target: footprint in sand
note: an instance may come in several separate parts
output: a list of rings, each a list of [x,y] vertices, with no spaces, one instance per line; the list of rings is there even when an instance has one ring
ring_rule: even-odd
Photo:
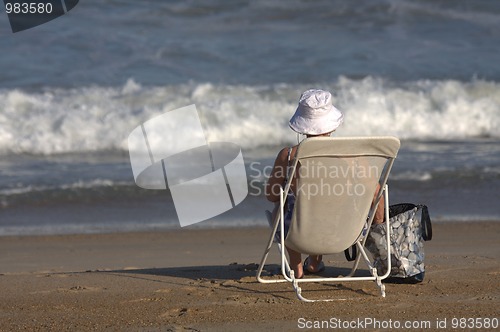
[[[183,316],[188,314],[188,313],[193,311],[192,309],[184,308],[173,308],[158,316],[161,318],[167,318],[178,317]]]
[[[68,292],[82,292],[80,291],[93,292],[103,290],[104,288],[95,287],[87,286],[75,285],[77,286],[73,286],[68,289],[59,289],[59,291]]]
[[[180,317],[188,315],[197,314],[208,314],[212,313],[212,310],[208,309],[188,308],[183,307],[185,308],[172,308],[160,315],[158,316],[161,318],[167,318]]]
[[[122,303],[120,304],[140,303],[141,302],[158,302],[165,301],[165,298],[153,297],[151,298],[142,298],[130,300],[120,302]]]
[[[163,288],[165,289],[159,289],[154,292],[156,293],[160,293],[164,294],[171,293],[172,291],[172,290],[168,288]]]

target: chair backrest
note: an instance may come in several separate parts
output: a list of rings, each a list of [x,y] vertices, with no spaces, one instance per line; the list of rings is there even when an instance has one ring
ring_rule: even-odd
[[[291,225],[284,243],[289,247],[304,254],[326,254],[339,253],[350,247],[359,237],[367,220],[378,183],[382,189],[386,182],[393,163],[400,146],[400,141],[394,137],[358,137],[342,138],[317,137],[305,139],[299,146],[290,172],[297,178],[294,193],[296,197]],[[290,189],[290,183],[285,186],[285,192]],[[289,176],[291,182],[294,176]]]

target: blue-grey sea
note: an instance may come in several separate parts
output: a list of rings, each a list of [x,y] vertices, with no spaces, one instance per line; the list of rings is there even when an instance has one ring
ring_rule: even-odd
[[[279,147],[296,143],[296,136],[287,126],[302,91],[314,87],[332,91],[334,104],[345,113],[345,121],[336,136],[395,135],[403,144],[389,180],[391,203],[407,202],[427,204],[434,222],[500,220],[500,2],[485,0],[370,0],[347,1],[265,0],[239,1],[82,0],[67,14],[45,24],[13,34],[3,9],[0,14],[0,235],[87,233],[172,229],[181,228],[169,190],[145,190],[135,186],[126,140],[133,129],[154,116],[195,103],[208,141],[230,141],[242,146],[251,194],[233,210],[190,227],[238,227],[267,225],[262,211],[269,206],[260,190]]]

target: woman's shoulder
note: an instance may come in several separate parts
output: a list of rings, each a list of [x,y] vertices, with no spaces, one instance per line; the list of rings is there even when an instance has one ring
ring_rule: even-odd
[[[283,162],[286,162],[290,159],[288,158],[292,159],[295,155],[297,149],[297,145],[289,147],[284,147],[278,154],[277,158],[276,159]]]

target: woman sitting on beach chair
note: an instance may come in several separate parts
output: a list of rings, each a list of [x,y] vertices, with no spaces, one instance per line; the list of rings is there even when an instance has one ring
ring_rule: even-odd
[[[299,134],[304,134],[306,137],[329,136],[343,123],[343,114],[336,108],[332,105],[332,97],[329,92],[321,90],[312,89],[306,91],[301,95],[298,106],[295,113],[289,121],[290,128]],[[288,181],[288,170],[295,156],[298,145],[283,148],[279,153],[275,161],[274,166],[266,186],[266,196],[269,201],[277,203],[270,220],[276,220],[275,216],[278,210],[280,197],[280,188]],[[301,279],[305,273],[316,273],[321,272],[324,268],[321,255],[309,255],[303,263],[301,253],[287,247],[287,251],[290,259],[290,266],[293,270],[296,278]],[[285,213],[285,237],[292,217],[294,199],[294,192],[296,192],[296,179],[294,178],[287,198],[287,202]],[[384,219],[384,202],[382,197],[375,214],[373,224],[382,223]],[[380,187],[378,186],[375,193],[375,197],[377,197]]]

